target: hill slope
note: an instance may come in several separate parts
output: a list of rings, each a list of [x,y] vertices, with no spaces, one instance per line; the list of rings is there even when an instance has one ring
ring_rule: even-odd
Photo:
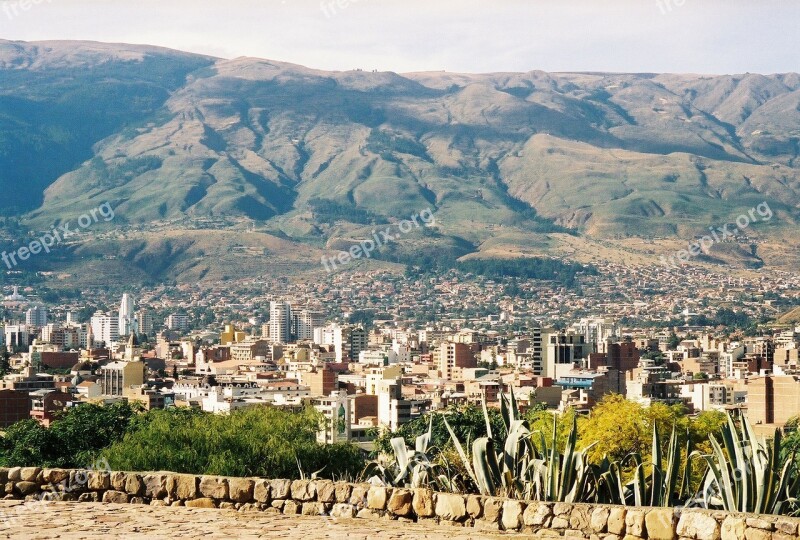
[[[428,208],[436,211],[438,232],[465,252],[478,249],[497,256],[499,246],[548,245],[547,233],[566,229],[595,238],[649,236],[687,239],[732,220],[766,201],[775,217],[748,231],[749,240],[790,238],[800,215],[800,184],[797,159],[800,146],[800,78],[797,74],[702,77],[681,75],[504,73],[489,74],[326,72],[284,63],[251,58],[220,60],[149,47],[68,42],[0,43],[0,190],[11,194],[0,206],[26,212],[29,227],[46,228],[108,201],[116,208],[116,224],[168,223],[177,228],[207,219],[255,220],[277,235],[323,247],[354,236],[378,223],[405,218]]]

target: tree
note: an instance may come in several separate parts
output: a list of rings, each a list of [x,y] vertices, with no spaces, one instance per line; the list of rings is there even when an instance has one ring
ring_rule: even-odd
[[[125,437],[104,450],[103,455],[114,470],[167,470],[184,473],[235,476],[259,476],[273,478],[299,478],[301,470],[308,475],[318,470],[323,477],[353,477],[364,468],[364,460],[358,448],[350,444],[323,445],[316,442],[316,433],[322,420],[321,415],[312,408],[297,413],[269,407],[249,407],[236,410],[227,415],[218,415],[192,409],[175,408],[162,410],[152,410],[136,418]]]
[[[33,419],[17,422],[8,428],[0,444],[0,461],[6,466],[32,466],[70,468],[87,466],[94,462],[102,450],[124,436],[129,425],[141,409],[136,405],[130,405],[124,402],[107,406],[85,404],[67,409],[46,429]]]
[[[6,346],[2,346],[0,349],[0,377],[3,377],[11,372],[10,357],[11,355]]]

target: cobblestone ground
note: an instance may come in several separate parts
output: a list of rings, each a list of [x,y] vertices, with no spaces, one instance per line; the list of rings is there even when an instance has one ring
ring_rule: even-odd
[[[55,502],[28,504],[23,511],[16,512],[21,501],[0,501],[0,538],[8,538],[32,540],[57,538],[61,539],[150,538],[154,539],[267,538],[372,540],[445,538],[449,540],[488,539],[520,539],[524,535],[501,533],[481,533],[472,529],[385,520],[354,519],[350,520],[262,513],[258,512],[242,513],[230,510],[177,507],[158,507],[145,505]]]

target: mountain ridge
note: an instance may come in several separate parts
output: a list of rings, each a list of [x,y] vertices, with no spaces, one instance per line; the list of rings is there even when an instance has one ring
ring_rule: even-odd
[[[28,153],[0,152],[0,190],[13,194],[0,208],[22,217],[31,229],[59,223],[108,201],[117,208],[117,226],[164,222],[187,223],[219,218],[257,222],[273,233],[303,243],[332,246],[364,229],[365,224],[347,219],[362,214],[378,220],[399,220],[429,207],[437,213],[437,234],[497,254],[496,246],[522,238],[547,245],[546,235],[566,231],[596,239],[623,237],[690,239],[710,226],[721,225],[763,202],[769,203],[777,219],[748,230],[752,241],[787,240],[800,219],[800,184],[797,157],[800,153],[800,74],[722,75],[583,73],[492,73],[324,71],[284,62],[248,57],[222,59],[159,48],[78,42],[46,42],[48,46],[0,41],[0,140]],[[50,141],[60,142],[65,155],[49,168],[39,161]],[[37,68],[5,67],[21,46]],[[46,117],[45,130],[36,122],[54,107],[60,115]],[[94,117],[104,129],[80,129]],[[332,219],[315,200],[338,209]],[[78,123],[69,117],[69,110],[87,113]]]

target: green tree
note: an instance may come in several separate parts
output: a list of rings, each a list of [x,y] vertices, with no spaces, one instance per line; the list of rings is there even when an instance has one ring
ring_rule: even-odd
[[[297,413],[269,407],[249,407],[235,411],[227,415],[217,415],[197,410],[178,408],[150,411],[136,418],[124,438],[109,447],[102,453],[114,470],[167,470],[186,473],[237,476],[259,476],[275,478],[299,478],[298,462],[306,474],[321,470],[320,477],[353,477],[363,469],[364,461],[360,451],[351,444],[324,445],[316,442],[316,433],[323,417],[312,408]]]
[[[11,355],[6,346],[2,346],[0,349],[0,377],[3,377],[11,372],[10,357]]]

